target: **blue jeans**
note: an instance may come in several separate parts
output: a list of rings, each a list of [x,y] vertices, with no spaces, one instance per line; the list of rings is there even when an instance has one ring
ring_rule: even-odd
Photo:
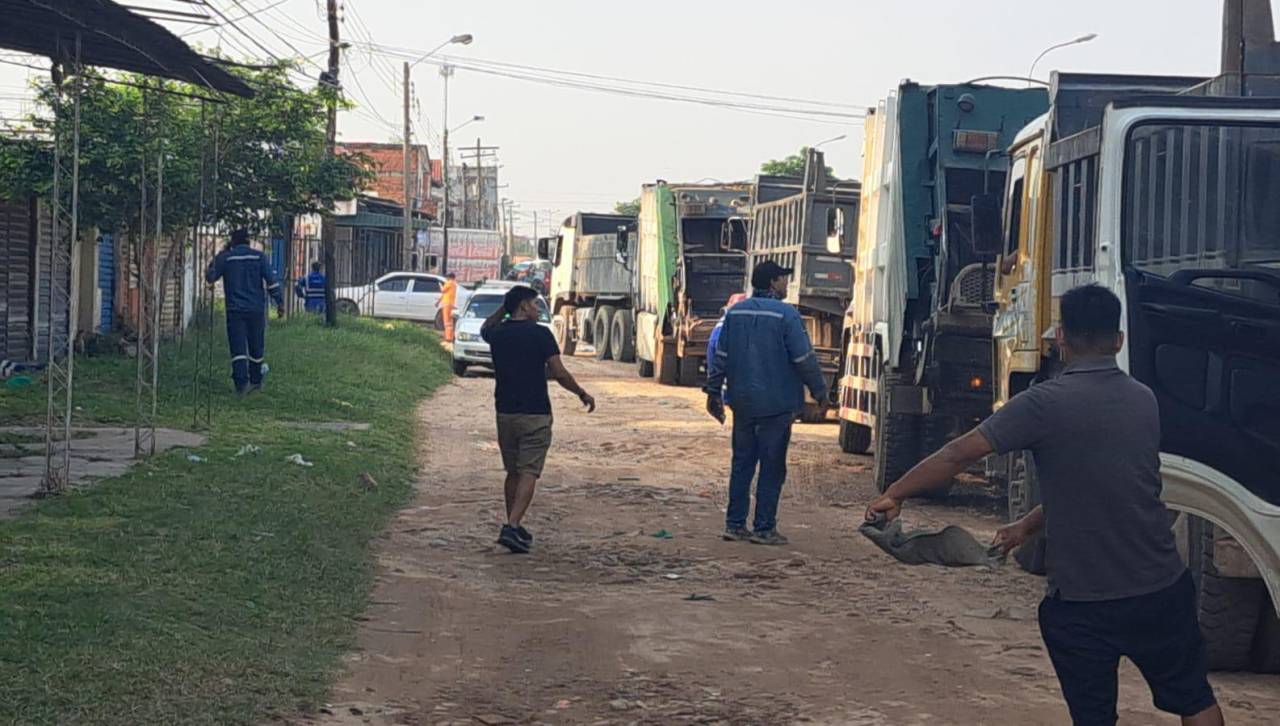
[[[262,383],[262,364],[264,359],[266,314],[265,309],[257,312],[228,311],[226,318],[228,340],[232,366],[232,378],[237,388],[243,388],[250,384],[256,385]]]
[[[782,487],[786,477],[786,460],[794,414],[788,412],[774,416],[753,418],[735,416],[733,421],[732,442],[732,460],[726,523],[728,528],[740,528],[745,526],[750,507],[751,484],[759,469],[753,530],[761,533],[775,530],[777,510]]]

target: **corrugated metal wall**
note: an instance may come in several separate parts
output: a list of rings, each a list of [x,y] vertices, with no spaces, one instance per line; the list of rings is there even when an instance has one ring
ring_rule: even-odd
[[[102,234],[98,240],[98,270],[97,283],[100,294],[100,322],[97,331],[104,334],[112,331],[114,322],[115,274],[115,247],[113,234]]]
[[[32,264],[30,243],[32,210],[30,201],[0,200],[0,359],[28,360],[32,353],[31,328],[31,296]]]
[[[37,285],[37,298],[35,316],[35,327],[38,332],[35,337],[36,349],[35,360],[46,361],[51,347],[56,350],[65,352],[69,327],[67,300],[54,300],[51,292],[50,261],[49,257],[52,241],[52,215],[50,205],[39,201],[36,206],[37,212],[37,236],[35,274]],[[63,285],[69,287],[69,268],[59,271],[64,278]]]

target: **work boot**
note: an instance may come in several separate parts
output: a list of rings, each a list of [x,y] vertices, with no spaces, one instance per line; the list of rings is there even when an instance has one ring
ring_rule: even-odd
[[[256,383],[253,383],[248,386],[247,393],[259,393],[263,392],[264,388],[264,382],[260,382]]]
[[[728,541],[746,541],[750,540],[752,533],[745,526],[727,526],[722,536],[723,540]]]
[[[749,537],[752,543],[764,545],[787,545],[789,540],[775,529],[762,532],[756,532]]]
[[[250,389],[249,384],[246,383],[242,384],[235,384],[235,395],[238,397],[243,397],[249,393]]]
[[[497,543],[509,549],[512,553],[521,554],[528,553],[530,548],[529,543],[520,538],[515,527],[508,525],[503,525],[500,535],[498,539]]]

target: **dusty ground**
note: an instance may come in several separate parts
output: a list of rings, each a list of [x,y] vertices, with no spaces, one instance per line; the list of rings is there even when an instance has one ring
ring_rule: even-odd
[[[501,517],[500,467],[491,412],[492,379],[470,375],[422,406],[423,466],[418,499],[395,520],[380,548],[381,573],[348,670],[317,723],[430,724],[448,723],[732,724],[1060,724],[1068,721],[1034,618],[1042,582],[1014,568],[955,570],[897,565],[853,531],[860,506],[871,496],[870,459],[840,453],[833,426],[798,426],[779,520],[792,545],[773,548],[719,541],[728,459],[728,432],[705,416],[695,390],[666,388],[635,377],[631,367],[578,358],[572,367],[600,404],[589,417],[562,391],[554,395],[558,421],[547,471],[527,524],[537,537],[532,555],[512,556],[494,545]],[[1223,674],[1213,679],[1232,724],[1276,723],[1280,709],[1280,678]],[[946,504],[911,505],[909,523],[955,522],[987,538],[1000,523],[998,500],[977,489]],[[1155,710],[1134,668],[1122,671],[1122,723],[1175,723]]]

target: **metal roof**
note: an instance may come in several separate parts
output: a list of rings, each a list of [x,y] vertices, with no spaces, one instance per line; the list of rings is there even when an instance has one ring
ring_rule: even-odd
[[[134,72],[186,82],[201,87],[247,97],[255,93],[243,80],[205,59],[174,34],[159,24],[111,0],[0,0],[0,47],[58,59],[74,57],[77,33],[80,39],[80,59],[83,64]]]

